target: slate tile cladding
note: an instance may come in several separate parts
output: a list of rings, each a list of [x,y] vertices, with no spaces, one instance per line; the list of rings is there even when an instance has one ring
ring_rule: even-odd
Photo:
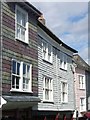
[[[8,94],[6,93],[13,94],[10,92],[11,86],[11,81],[12,59],[14,59],[28,63],[32,64],[32,89],[33,95],[36,95],[37,97],[38,91],[38,55],[37,38],[37,24],[36,19],[37,19],[32,12],[28,13],[28,17],[29,16],[28,20],[28,30],[29,38],[29,42],[30,43],[26,44],[25,43],[15,39],[15,5],[18,3],[10,3],[4,2],[3,5],[2,22],[2,26],[3,42],[3,48],[2,52],[3,56],[2,63],[2,90],[4,94]],[[31,19],[29,19],[30,18],[31,16]]]

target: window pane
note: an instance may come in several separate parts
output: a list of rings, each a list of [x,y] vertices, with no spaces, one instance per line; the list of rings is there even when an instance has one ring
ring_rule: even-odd
[[[19,89],[19,77],[16,77],[16,88]]]
[[[26,19],[24,18],[26,18],[25,14],[22,13],[22,24],[25,28],[26,24]]]
[[[26,66],[27,65],[23,64],[23,76],[26,76]]]
[[[46,51],[46,44],[47,43],[43,42],[43,50]]]
[[[48,44],[48,54],[51,55],[51,45]]]
[[[15,88],[15,76],[12,75],[12,88]]]
[[[17,75],[20,75],[20,63],[17,63]]]
[[[45,79],[45,86],[48,90],[49,88],[49,80],[47,79]]]
[[[45,99],[48,100],[49,100],[49,91],[47,90],[45,90]]]
[[[30,66],[27,66],[27,78],[30,78]]]
[[[24,40],[25,40],[25,29],[21,27],[21,39]]]
[[[13,74],[16,74],[16,61],[13,60],[13,72],[12,70]]]
[[[21,26],[17,25],[17,36],[20,40],[20,27]]]
[[[17,21],[20,25],[21,23],[21,13],[18,9],[17,11]]]

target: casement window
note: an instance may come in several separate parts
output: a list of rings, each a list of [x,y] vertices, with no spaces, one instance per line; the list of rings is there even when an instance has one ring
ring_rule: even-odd
[[[85,89],[85,76],[81,75],[79,75],[79,88],[81,89]]]
[[[15,19],[16,19],[15,21],[16,25],[15,23],[16,30],[15,28],[16,32],[16,39],[20,40],[24,42],[28,43],[28,13],[20,7],[16,5],[15,12]]]
[[[65,103],[68,102],[68,87],[67,82],[61,82],[61,102]]]
[[[51,63],[52,63],[52,46],[48,43],[43,41],[42,44],[42,49],[43,55],[43,59]]]
[[[19,62],[15,60],[12,60],[12,79],[11,90],[20,91],[24,91],[29,92],[33,91],[31,90],[32,80],[32,65],[31,64],[27,64],[22,62]]]
[[[51,78],[45,77],[43,79],[43,100],[46,101],[53,101],[53,80]]]
[[[83,112],[81,111],[86,111],[86,98],[82,97],[81,99],[80,97],[80,111]]]
[[[61,52],[60,53],[60,68],[67,70],[67,55],[65,53]]]

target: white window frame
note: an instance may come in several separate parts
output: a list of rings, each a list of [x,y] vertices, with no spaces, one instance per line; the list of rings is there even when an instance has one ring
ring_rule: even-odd
[[[79,81],[79,88],[81,89],[85,89],[85,83],[86,85],[85,80],[85,75],[80,74],[78,75]]]
[[[16,5],[15,8],[15,37],[16,39],[26,43],[28,43],[28,14],[25,10],[20,7],[21,6]],[[26,17],[26,22],[25,20],[26,26],[25,27],[22,25],[17,22],[17,10],[21,12],[20,13],[24,14]],[[20,27],[24,29],[26,29],[25,32],[25,40],[21,39],[21,36],[20,39],[17,35],[17,25],[19,24],[19,28]],[[19,30],[21,31],[21,29]],[[20,33],[21,33],[22,32],[20,32]]]
[[[52,45],[49,43],[45,41],[42,41],[42,52],[43,60],[47,61],[51,63],[52,63]],[[44,50],[44,42],[46,45],[46,50]],[[51,52],[49,52],[49,47],[51,47],[51,51],[50,49]],[[44,55],[45,51],[46,53],[44,57]]]
[[[80,112],[85,111],[86,111],[86,98],[84,97],[80,97]],[[84,101],[81,105],[81,101],[83,99]]]
[[[61,103],[68,103],[68,86],[67,81],[61,81]],[[65,92],[63,91],[62,86],[64,83],[66,85],[66,89]],[[63,97],[63,95],[64,95],[64,96]],[[63,98],[64,98],[64,99],[63,100]]]
[[[53,102],[53,79],[51,78],[49,78],[45,76],[43,78],[43,101],[52,102]],[[48,88],[45,86],[45,79],[49,80],[49,83]],[[49,95],[47,100],[45,96],[45,91],[48,91],[49,94],[47,95]],[[50,83],[51,80],[51,85]]]
[[[67,70],[67,55],[64,53],[60,51],[60,68],[66,70]]]
[[[15,61],[20,63],[20,76],[19,85],[19,89],[15,88],[12,87],[12,79],[11,82],[11,91],[25,92],[32,92],[32,64],[28,64],[23,62],[20,62],[14,59],[12,59],[12,62],[13,63],[14,60]],[[30,79],[28,84],[28,86],[29,84],[28,89],[24,89],[23,86],[23,64],[25,64],[29,66],[30,66],[30,72],[29,70],[30,74]],[[11,70],[11,73],[13,77],[14,74],[12,72]],[[12,69],[13,68],[13,64],[12,65]],[[12,77],[11,77],[11,78],[12,78]]]

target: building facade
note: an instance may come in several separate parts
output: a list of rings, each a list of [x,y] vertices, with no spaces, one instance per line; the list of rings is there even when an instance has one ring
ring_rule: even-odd
[[[75,61],[74,68],[74,79],[75,93],[75,102],[76,106],[75,111],[74,118],[76,118],[76,116],[80,119],[85,119],[85,115],[87,112],[87,94],[89,94],[89,92],[87,90],[88,87],[86,86],[90,84],[86,83],[88,82],[88,75],[86,71],[90,72],[89,71],[89,65],[77,54],[75,55],[74,56],[74,63]],[[77,116],[76,114],[77,112]]]
[[[42,17],[42,13],[29,3],[27,2],[1,2],[1,57],[1,68],[2,76],[1,74],[2,84],[2,92],[1,103],[0,107],[2,108],[2,120],[4,119],[27,120],[41,120],[45,119],[50,120],[59,119],[61,120],[66,119],[71,120],[75,109],[74,90],[74,79],[73,81],[74,76],[72,68],[72,63],[73,53],[76,53],[77,51],[68,46],[64,43],[51,32],[40,20],[40,18],[38,22],[38,18]],[[43,18],[43,22],[45,23],[45,21]]]
[[[33,110],[37,111],[34,113],[38,115],[35,116],[38,116],[40,120],[43,120],[45,117],[47,120],[51,119],[50,120],[54,119],[58,117],[61,120],[65,119],[66,117],[68,120],[72,119],[72,117],[74,110],[75,107],[74,102],[75,102],[74,99],[75,98],[74,93],[74,87],[73,76],[72,65],[72,61],[73,53],[76,52],[76,51],[65,44],[59,39],[44,25],[40,22],[38,22],[38,96],[41,100],[41,102],[37,104],[39,105],[33,107]]]
[[[40,12],[30,4],[26,2],[1,2],[1,39],[1,45],[2,59],[1,57],[2,65],[2,96],[1,100],[2,114],[2,119],[28,120],[32,120],[33,116],[32,115],[32,106],[33,106],[39,102],[41,101],[38,97],[38,44],[37,40],[38,36],[37,31],[37,21],[39,16],[41,16],[41,12]]]

